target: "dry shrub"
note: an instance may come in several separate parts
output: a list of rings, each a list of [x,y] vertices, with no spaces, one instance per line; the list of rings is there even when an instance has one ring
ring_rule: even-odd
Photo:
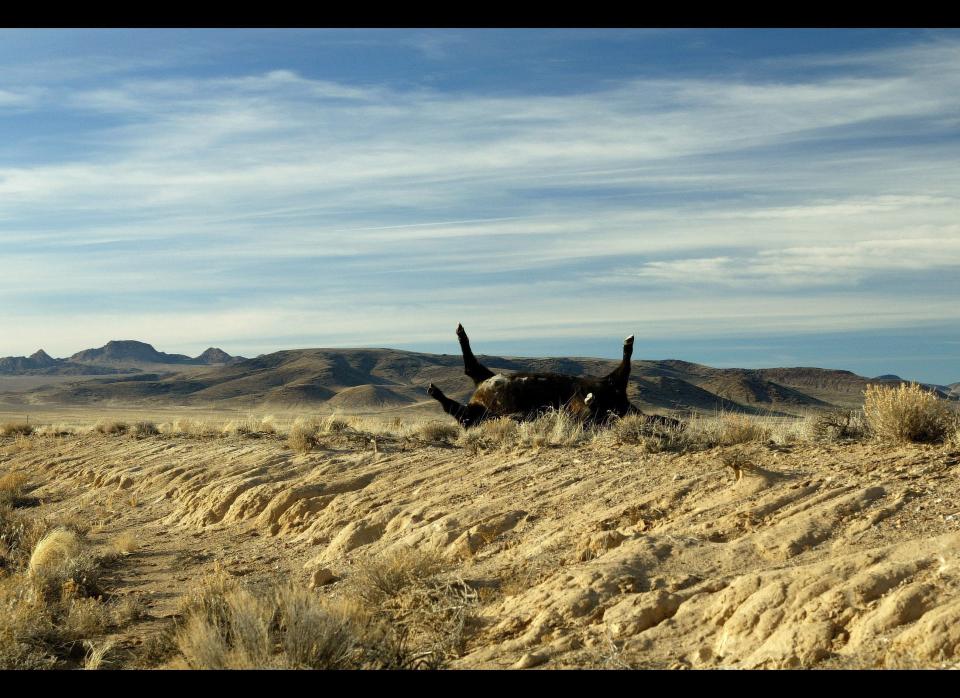
[[[956,428],[957,418],[945,401],[916,383],[894,387],[881,385],[868,385],[865,394],[864,413],[871,432],[880,440],[895,443],[917,442],[922,443],[936,443],[945,441]]]
[[[112,621],[111,609],[98,599],[90,598],[93,593],[100,594],[95,583],[97,561],[86,550],[82,540],[74,531],[60,527],[49,531],[36,542],[29,560],[22,554],[8,559],[8,575],[0,579],[0,666],[7,668],[35,668],[59,666],[63,661],[75,656],[75,649],[84,638],[102,634]],[[35,533],[22,530],[18,533],[24,538],[32,537]],[[5,533],[18,531],[8,523],[4,525]],[[23,548],[23,539],[15,547]]]
[[[298,417],[292,425],[288,434],[287,443],[291,449],[298,453],[303,454],[308,453],[320,444],[319,436],[320,424],[315,420]]]
[[[766,441],[773,435],[770,426],[761,418],[739,413],[721,412],[714,417],[694,416],[689,419],[685,431],[685,436],[691,443],[703,448],[708,448]]]
[[[7,505],[12,507],[18,505],[23,498],[25,488],[28,478],[24,473],[14,471],[0,475],[0,506]]]
[[[45,536],[49,529],[47,521],[33,517],[26,517],[15,511],[10,503],[0,503],[0,561],[3,567],[10,567],[21,568],[27,565],[31,554],[37,543]]]
[[[113,538],[110,544],[110,548],[114,554],[125,556],[137,551],[140,547],[137,538],[131,533],[128,532],[120,534]]]
[[[348,592],[364,609],[401,639],[416,660],[415,666],[434,668],[442,666],[449,658],[462,655],[468,633],[473,625],[478,601],[477,593],[460,579],[446,580],[441,577],[452,565],[450,560],[435,550],[399,549],[368,560],[359,567],[348,583]]]
[[[398,639],[356,605],[322,598],[311,592],[290,586],[269,588],[256,593],[221,573],[216,573],[191,594],[183,607],[184,618],[173,637],[180,658],[174,664],[196,669],[307,668],[328,669],[379,667],[384,668],[402,668],[404,655]]]
[[[159,424],[158,431],[162,434],[170,436],[204,438],[215,437],[221,435],[221,429],[214,425],[202,420],[187,418],[178,418],[169,423]]]
[[[118,627],[123,627],[134,621],[139,619],[146,615],[146,606],[143,600],[139,595],[134,594],[120,598],[113,603],[111,608],[113,624]]]
[[[109,664],[105,658],[115,644],[114,640],[106,640],[100,644],[85,640],[84,642],[87,652],[84,662],[84,669],[91,670],[96,670],[106,668]]]
[[[375,606],[387,598],[395,596],[408,586],[417,584],[450,568],[451,562],[437,551],[413,549],[399,549],[367,560],[357,568],[351,579],[352,592],[359,600],[368,605]]]
[[[262,418],[258,426],[258,432],[265,434],[277,434],[276,418],[272,415],[267,415]]]
[[[638,414],[629,414],[620,418],[612,419],[609,423],[609,430],[616,443],[638,445],[644,453],[656,453],[670,451],[683,451],[689,444],[689,440],[683,427],[674,427],[665,425],[652,420],[649,416]]]
[[[126,433],[129,427],[127,423],[119,420],[99,420],[94,427],[94,431],[107,435],[114,435]]]
[[[139,421],[130,426],[130,433],[135,437],[139,438],[156,435],[160,433],[156,424],[149,421]]]
[[[485,421],[479,425],[470,429],[465,429],[461,431],[455,443],[474,454],[482,450],[489,450],[493,449],[506,450],[517,445],[520,439],[519,424],[514,420],[507,417],[502,417]]]
[[[334,434],[340,434],[349,431],[352,427],[350,422],[346,419],[341,417],[336,414],[333,414],[320,421],[319,429],[325,433]]]
[[[76,427],[69,426],[64,424],[51,424],[49,425],[43,425],[39,426],[34,429],[34,434],[38,436],[49,437],[60,437],[76,434]]]
[[[36,591],[49,599],[66,595],[87,596],[99,594],[99,567],[97,559],[87,551],[83,539],[74,531],[64,527],[57,527],[47,533],[35,546],[27,566],[30,578]]]
[[[28,567],[32,574],[43,574],[46,570],[55,569],[63,565],[72,558],[78,556],[83,548],[80,537],[77,533],[66,528],[59,527],[50,531],[37,543],[29,560]]]
[[[530,421],[523,422],[518,425],[518,445],[523,446],[573,446],[581,443],[595,436],[595,431],[575,415],[564,409],[557,410],[551,408]]]
[[[220,431],[223,436],[245,436],[252,433],[254,430],[247,421],[240,420],[229,420]]]
[[[8,422],[0,425],[0,437],[17,436],[30,436],[34,431],[34,427],[26,422]]]
[[[359,615],[346,604],[322,603],[316,595],[304,589],[288,586],[276,591],[279,629],[282,635],[282,646],[289,665],[296,668],[350,668],[357,645],[356,621]]]
[[[458,425],[437,421],[431,421],[418,425],[413,435],[420,441],[430,444],[448,444],[454,441],[461,434],[461,429]]]
[[[861,410],[842,410],[821,414],[808,418],[807,432],[812,440],[820,442],[829,442],[844,441],[863,438],[868,430],[865,415]]]

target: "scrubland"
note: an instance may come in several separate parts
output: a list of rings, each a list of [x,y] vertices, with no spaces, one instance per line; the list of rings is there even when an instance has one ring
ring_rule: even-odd
[[[502,418],[466,431],[447,419],[333,415],[248,415],[149,421],[137,414],[79,421],[13,421],[0,425],[0,666],[7,668],[714,668],[960,667],[960,427],[955,409],[916,387],[868,389],[863,409],[813,413],[797,419],[731,413],[686,415],[683,430],[656,427],[633,415],[597,428],[583,425],[560,410],[523,424]]]

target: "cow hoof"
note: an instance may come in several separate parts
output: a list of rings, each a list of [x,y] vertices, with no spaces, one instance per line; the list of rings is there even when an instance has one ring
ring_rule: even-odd
[[[633,344],[634,340],[634,335],[631,335],[624,339],[624,346],[630,346]]]
[[[428,394],[432,397],[436,397],[437,393],[439,392],[432,382],[428,385],[427,390]]]
[[[584,405],[588,406],[593,402],[594,398],[594,396],[592,392],[588,393],[584,400]]]
[[[464,338],[466,335],[464,328],[463,329],[462,324],[458,324],[456,331],[457,336],[460,338]]]

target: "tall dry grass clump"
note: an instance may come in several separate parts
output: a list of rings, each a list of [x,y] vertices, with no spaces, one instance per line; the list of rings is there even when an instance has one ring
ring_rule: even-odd
[[[691,444],[706,448],[718,446],[727,446],[766,441],[771,438],[771,426],[759,418],[744,414],[729,412],[720,412],[715,417],[693,416],[688,420],[685,435]]]
[[[957,427],[957,416],[951,411],[946,402],[916,383],[894,387],[881,385],[868,385],[865,392],[864,413],[871,432],[880,440],[895,443],[917,442],[922,443],[937,443],[945,441]]]
[[[159,433],[168,436],[203,438],[217,437],[221,435],[221,430],[218,426],[207,421],[189,418],[177,418],[171,422],[160,424],[158,428]]]
[[[609,433],[617,444],[624,444],[637,445],[645,453],[676,452],[683,451],[691,445],[684,426],[676,427],[661,424],[651,421],[647,415],[629,414],[619,418],[613,419],[608,423]]]
[[[129,433],[135,437],[140,438],[157,435],[160,431],[155,423],[148,421],[137,421],[129,427]]]
[[[319,420],[299,417],[293,423],[290,428],[287,439],[288,446],[297,453],[304,454],[309,452],[319,445],[320,441],[319,437],[321,426]]]
[[[397,662],[400,666],[410,666],[410,655],[414,658],[413,667],[438,668],[451,659],[462,655],[468,637],[476,626],[477,593],[460,579],[449,579],[447,574],[453,563],[437,550],[398,549],[367,560],[360,565],[348,583],[348,599],[358,603],[360,608],[391,631],[392,636],[401,638],[410,654]]]
[[[79,555],[83,547],[79,535],[70,529],[58,527],[49,532],[37,543],[29,560],[28,567],[31,574],[36,575],[47,574],[67,564]]]
[[[28,478],[23,472],[12,471],[0,475],[0,506],[6,506],[13,507],[21,503],[25,490],[27,484]]]
[[[462,428],[458,425],[446,422],[434,421],[430,421],[421,424],[416,427],[413,434],[419,441],[431,444],[449,444],[456,440],[459,436]]]
[[[49,424],[37,426],[33,433],[38,436],[51,437],[59,437],[77,434],[77,427],[64,424]]]
[[[519,424],[508,416],[486,421],[475,427],[461,431],[455,442],[459,446],[473,453],[488,450],[507,450],[518,445],[520,438]]]
[[[407,587],[418,584],[450,568],[452,562],[437,551],[404,548],[392,551],[367,560],[358,566],[351,579],[351,587],[354,595],[365,604],[376,606],[382,603],[385,599],[396,596]]]
[[[76,665],[76,650],[93,638],[102,636],[108,627],[121,627],[129,621],[131,612],[120,603],[106,602],[98,585],[100,558],[93,555],[75,525],[63,524],[50,529],[48,521],[34,517],[26,518],[12,508],[0,506],[0,567],[4,568],[0,580],[0,668],[50,668]],[[92,665],[103,665],[102,657]]]
[[[117,435],[126,433],[128,431],[129,425],[125,422],[117,420],[100,420],[95,424],[94,429],[95,432],[107,435]]]
[[[34,430],[33,426],[26,422],[8,422],[0,425],[0,437],[17,436],[30,436]]]
[[[307,590],[288,585],[264,588],[254,591],[220,571],[203,581],[190,595],[182,607],[183,619],[173,638],[178,656],[173,665],[197,669],[242,669],[275,668],[300,669],[401,668],[409,664],[402,639],[355,603],[323,598]]]
[[[577,445],[593,437],[595,431],[590,427],[586,426],[582,420],[565,409],[549,409],[531,421],[523,422],[518,425],[518,445],[526,447],[536,447],[549,446],[556,447]]]

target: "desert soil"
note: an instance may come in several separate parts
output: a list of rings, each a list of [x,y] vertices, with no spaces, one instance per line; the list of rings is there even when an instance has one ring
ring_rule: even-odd
[[[960,659],[960,451],[947,446],[886,446],[870,443],[735,446],[687,454],[645,453],[635,446],[596,441],[582,446],[473,454],[454,446],[344,444],[298,456],[280,438],[207,438],[86,434],[32,439],[27,449],[6,438],[0,446],[0,466],[29,474],[36,515],[75,515],[96,525],[89,537],[96,544],[130,532],[141,547],[109,571],[112,594],[140,594],[149,614],[112,638],[131,656],[172,622],[180,598],[190,583],[216,567],[252,581],[290,579],[307,587],[316,569],[329,568],[335,579],[315,592],[335,595],[359,562],[397,548],[434,548],[456,560],[456,574],[483,593],[479,626],[453,668],[541,667],[956,667]],[[734,450],[740,452],[740,475],[724,464]]]

